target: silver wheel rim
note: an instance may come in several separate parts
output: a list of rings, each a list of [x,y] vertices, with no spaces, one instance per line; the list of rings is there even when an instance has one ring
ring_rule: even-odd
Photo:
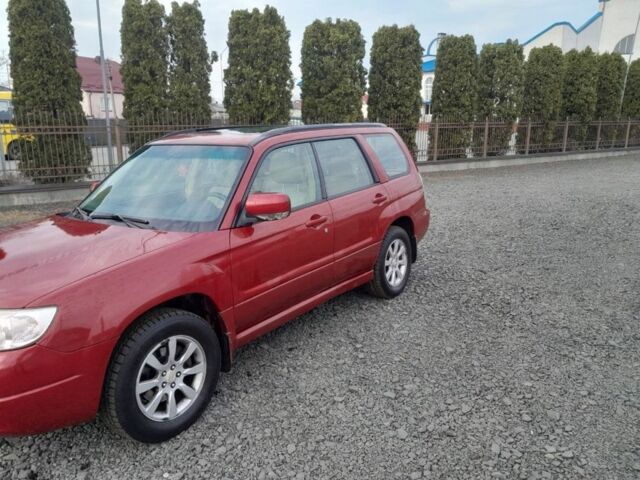
[[[203,349],[197,340],[189,336],[180,335],[169,337],[152,348],[145,358],[138,372],[135,391],[138,406],[142,413],[149,419],[160,422],[172,420],[185,413],[194,403],[201,393],[206,373],[206,357]]]
[[[390,244],[385,255],[385,260],[384,264],[386,280],[390,286],[395,287],[401,285],[404,280],[407,271],[408,263],[407,249],[404,243],[399,239],[395,239]]]

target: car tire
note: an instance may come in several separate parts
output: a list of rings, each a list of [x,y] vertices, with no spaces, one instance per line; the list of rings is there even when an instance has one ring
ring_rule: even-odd
[[[7,147],[7,160],[14,161],[16,161],[20,160],[21,154],[21,147],[18,141],[14,139]]]
[[[142,316],[122,340],[114,353],[106,378],[103,405],[106,423],[117,433],[145,443],[158,443],[168,440],[188,428],[198,419],[209,403],[217,383],[221,366],[221,350],[215,331],[207,321],[192,313],[177,309],[161,308]]]
[[[368,289],[369,293],[379,298],[390,299],[400,295],[405,289],[411,270],[411,260],[412,256],[411,243],[409,236],[403,228],[396,226],[391,226],[387,232],[383,240],[378,258],[373,269],[373,279],[368,285]]]

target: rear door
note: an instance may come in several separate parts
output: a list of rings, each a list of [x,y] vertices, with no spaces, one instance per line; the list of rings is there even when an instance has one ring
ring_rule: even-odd
[[[312,148],[309,143],[299,143],[279,147],[270,151],[261,159],[249,188],[250,192],[286,193],[290,198],[292,210],[287,218],[271,221],[264,221],[232,229],[230,237],[232,257],[232,270],[237,331],[239,333],[328,288],[332,282],[333,238],[333,224],[331,207],[323,197],[320,177]]]
[[[370,270],[375,262],[379,248],[380,236],[380,218],[383,210],[389,201],[385,187],[379,183],[374,171],[354,138],[338,138],[318,141],[313,143],[321,170],[326,191],[333,215],[334,231],[334,282],[338,283]]]

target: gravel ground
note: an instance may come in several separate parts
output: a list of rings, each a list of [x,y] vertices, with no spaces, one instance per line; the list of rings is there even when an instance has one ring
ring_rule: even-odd
[[[4,207],[0,208],[0,227],[24,222],[48,215],[55,212],[67,211],[78,202],[66,202],[62,203],[58,203],[34,205],[26,207]]]
[[[378,301],[359,292],[345,294],[241,350],[231,374],[222,375],[217,394],[201,421],[177,438],[162,445],[147,446],[116,438],[97,422],[41,436],[8,440],[0,445],[0,478],[173,479],[211,478],[240,479],[286,478],[305,479],[420,479],[549,478],[640,479],[640,158],[626,158],[429,175],[425,182],[433,217],[432,229],[422,244],[407,292],[395,301]]]

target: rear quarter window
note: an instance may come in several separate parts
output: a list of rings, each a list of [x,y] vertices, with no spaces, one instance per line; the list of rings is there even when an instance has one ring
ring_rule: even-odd
[[[389,177],[394,177],[407,174],[409,170],[407,159],[396,139],[391,134],[378,134],[374,135],[366,135],[365,137],[367,142],[373,150],[378,158],[382,166]]]

